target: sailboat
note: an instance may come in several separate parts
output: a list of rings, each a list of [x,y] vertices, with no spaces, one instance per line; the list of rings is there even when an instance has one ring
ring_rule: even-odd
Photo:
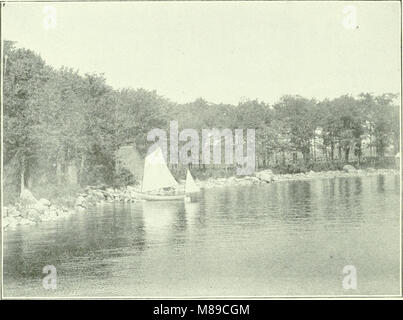
[[[185,193],[178,193],[179,184],[175,179],[167,166],[161,149],[158,148],[145,157],[143,179],[141,188],[141,192],[134,192],[136,197],[146,200],[156,201],[179,200],[184,200],[187,193],[192,193],[199,192],[200,190],[193,179],[188,169],[185,187]],[[168,188],[173,194],[166,193]]]
[[[185,185],[185,193],[188,194],[196,193],[200,192],[200,189],[196,184],[191,174],[189,169],[188,168],[187,173]]]

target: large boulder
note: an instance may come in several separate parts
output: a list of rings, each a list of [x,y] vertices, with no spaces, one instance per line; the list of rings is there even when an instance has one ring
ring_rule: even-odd
[[[58,207],[54,205],[51,205],[47,211],[46,210],[45,214],[50,217],[54,217],[54,218],[58,216],[61,211],[62,210]]]
[[[107,199],[111,199],[111,198],[113,199],[115,195],[116,192],[115,191],[113,188],[107,188],[105,192],[105,195]]]
[[[22,209],[23,215],[24,217],[35,216],[43,214],[48,210],[51,205],[50,201],[42,198],[35,203],[23,206]]]
[[[40,216],[44,214],[45,212],[45,208],[47,207],[42,207],[38,208],[28,208],[24,210],[23,209],[22,216],[24,218],[26,218],[34,220],[39,220]]]
[[[9,225],[10,225],[12,218],[10,217],[4,217],[2,220],[2,224],[4,229],[5,228]]]
[[[89,197],[91,202],[95,203],[97,202],[105,199],[104,191],[94,189],[89,192],[88,193],[88,197]]]
[[[356,172],[355,166],[354,168],[352,165],[346,165],[344,166],[343,167],[343,171],[348,172],[346,173]]]
[[[78,196],[75,203],[75,207],[87,208],[88,206],[86,198],[85,198],[81,195],[79,196]]]
[[[37,202],[43,206],[49,207],[51,204],[51,202],[49,200],[42,198]]]
[[[261,180],[257,177],[249,176],[245,176],[241,178],[235,178],[235,180],[239,185],[239,183],[244,184],[256,184],[261,182]]]
[[[11,206],[7,207],[7,210],[5,210],[5,216],[12,217],[16,217],[21,215],[21,212],[14,206]]]
[[[250,176],[246,176],[245,179],[246,180],[251,182],[252,183],[260,183],[260,179],[256,177]]]
[[[9,211],[8,207],[4,206],[3,205],[2,210],[3,218],[8,216],[8,211]]]
[[[37,204],[38,201],[34,196],[28,189],[24,188],[21,192],[20,197],[21,203],[26,206],[27,205],[33,205]]]
[[[262,181],[269,183],[275,181],[275,176],[272,171],[273,170],[268,169],[266,170],[265,170],[258,172],[255,173],[255,176]]]
[[[46,213],[44,212],[47,211],[49,207],[38,202],[37,204],[27,207],[28,210],[33,210],[40,214]]]

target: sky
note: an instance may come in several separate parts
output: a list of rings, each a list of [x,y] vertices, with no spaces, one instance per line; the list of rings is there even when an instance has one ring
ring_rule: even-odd
[[[211,102],[236,104],[245,99],[256,99],[274,104],[284,94],[296,94],[315,99],[332,98],[345,94],[400,92],[400,2],[235,2],[159,2],[65,3],[7,3],[3,11],[3,39],[17,41],[17,45],[36,51],[49,64],[57,68],[66,66],[78,69],[81,74],[95,72],[104,74],[108,84],[117,89],[129,87],[153,90],[172,101],[183,103],[202,97]],[[54,10],[56,19],[48,18]],[[354,9],[344,7],[353,5]]]

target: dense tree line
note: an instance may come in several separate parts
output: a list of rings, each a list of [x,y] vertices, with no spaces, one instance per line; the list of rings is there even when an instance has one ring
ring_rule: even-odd
[[[395,101],[397,96],[393,94],[373,95],[366,92],[356,97],[346,95],[330,100],[319,101],[298,96],[284,96],[274,106],[258,100],[243,101],[236,105],[210,103],[200,98],[193,102],[182,104],[174,103],[152,91],[141,89],[131,89],[115,90],[107,84],[105,78],[99,74],[80,75],[76,70],[65,68],[56,70],[46,64],[42,58],[30,50],[15,47],[14,42],[6,41],[4,45],[4,119],[4,159],[5,177],[18,190],[22,184],[43,183],[64,184],[69,172],[77,176],[77,184],[86,185],[101,182],[111,184],[116,176],[116,151],[122,146],[134,144],[143,156],[149,144],[146,139],[148,131],[153,128],[168,128],[170,120],[178,120],[180,128],[252,128],[256,129],[256,148],[259,166],[267,167],[273,164],[292,162],[330,161],[341,160],[348,162],[352,157],[361,161],[363,155],[383,157],[389,148],[392,153],[398,152],[400,132],[399,121],[399,108]]]

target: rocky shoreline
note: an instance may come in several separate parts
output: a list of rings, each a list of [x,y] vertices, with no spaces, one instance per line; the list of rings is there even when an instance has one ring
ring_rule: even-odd
[[[135,197],[134,192],[140,191],[140,186],[128,186],[120,189],[116,189],[103,187],[87,187],[82,193],[78,194],[76,200],[74,208],[66,208],[68,207],[52,204],[48,199],[41,199],[37,200],[27,188],[21,194],[20,202],[3,208],[3,214],[2,225],[5,230],[14,228],[20,225],[34,225],[42,221],[49,221],[70,216],[84,211],[88,208],[110,202],[133,202],[142,201]],[[275,174],[270,170],[257,171],[254,176],[249,176],[222,178],[212,178],[202,181],[196,180],[196,182],[201,188],[206,189],[234,186],[241,186],[257,184],[264,184],[283,181],[291,181],[306,180],[322,178],[351,177],[385,175],[398,175],[400,172],[394,169],[370,169],[362,170],[346,165],[343,171],[333,171],[317,172],[311,171],[306,173],[290,174]],[[183,188],[183,182],[180,187]]]
[[[288,174],[275,174],[270,170],[265,170],[255,173],[255,176],[235,177],[214,179],[210,178],[204,181],[195,181],[199,186],[206,189],[220,187],[239,185],[261,184],[285,181],[293,181],[330,178],[345,177],[375,176],[378,175],[398,175],[400,174],[399,170],[393,169],[375,169],[371,168],[363,170],[361,169],[355,169],[351,165],[343,171],[323,171],[317,172],[311,171],[306,173]]]

